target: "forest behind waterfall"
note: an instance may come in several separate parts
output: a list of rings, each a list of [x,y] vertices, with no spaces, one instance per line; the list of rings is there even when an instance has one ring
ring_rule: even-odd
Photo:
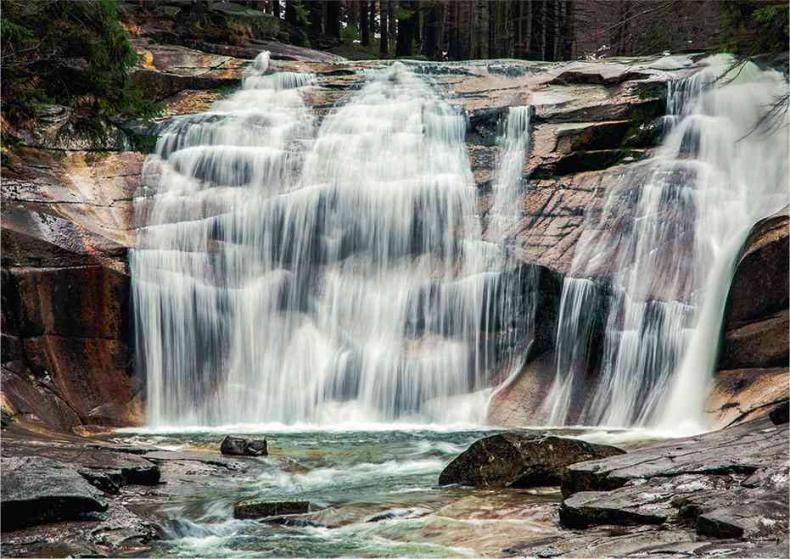
[[[553,61],[580,58],[641,55],[666,51],[683,52],[716,49],[751,54],[785,50],[787,46],[787,3],[775,0],[399,0],[247,0],[248,7],[272,15],[283,23],[290,42],[314,48],[337,49],[348,58],[395,57],[413,57],[437,60],[512,58]]]

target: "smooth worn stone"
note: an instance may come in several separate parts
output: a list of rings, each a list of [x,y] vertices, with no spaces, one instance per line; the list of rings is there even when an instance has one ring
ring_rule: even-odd
[[[90,514],[105,511],[107,507],[98,490],[91,485],[74,469],[66,464],[40,457],[2,457],[2,531],[11,530],[51,522],[66,520],[78,520]]]
[[[258,440],[232,436],[226,436],[222,441],[220,447],[221,454],[230,455],[264,456],[268,455],[267,447],[267,443],[265,439]]]
[[[412,507],[410,508],[401,508],[388,510],[368,517],[365,521],[370,523],[398,519],[408,519],[419,518],[427,515],[431,513],[431,510],[423,507]]]
[[[622,450],[610,446],[587,443],[581,440],[551,436],[538,436],[534,434],[511,432],[487,437],[476,442],[452,461],[441,473],[439,479],[439,485],[454,484],[483,487],[512,487],[517,488],[555,485],[559,484],[568,466],[574,463],[622,454]]]
[[[706,419],[713,427],[722,428],[766,416],[781,402],[786,401],[790,390],[790,374],[786,367],[773,368],[726,370],[716,371],[705,405]]]
[[[234,518],[241,519],[261,518],[266,517],[300,514],[310,513],[310,503],[307,501],[269,501],[257,499],[248,499],[236,503],[234,507]]]

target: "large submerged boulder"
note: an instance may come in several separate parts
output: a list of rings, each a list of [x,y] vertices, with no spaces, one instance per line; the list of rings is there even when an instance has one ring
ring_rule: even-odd
[[[310,512],[310,503],[307,501],[272,501],[257,499],[249,499],[238,502],[234,507],[234,518],[241,519],[249,519],[288,515],[303,514]]]
[[[624,453],[620,449],[610,446],[589,443],[575,439],[552,436],[539,436],[528,433],[509,432],[491,436],[477,441],[450,463],[441,473],[439,479],[439,485],[455,484],[480,487],[511,487],[516,488],[559,485],[569,465],[579,462],[597,459]]]

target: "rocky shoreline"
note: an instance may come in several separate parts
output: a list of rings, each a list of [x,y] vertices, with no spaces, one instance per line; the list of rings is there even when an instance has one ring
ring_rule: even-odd
[[[535,432],[503,433],[477,442],[453,461],[438,479],[440,484],[482,485],[507,493],[524,486],[541,487],[561,485],[562,499],[543,502],[541,514],[550,519],[556,536],[525,535],[525,540],[502,542],[501,555],[549,557],[557,556],[580,557],[592,555],[632,556],[644,553],[660,556],[688,555],[777,556],[788,546],[788,428],[786,410],[778,408],[773,419],[766,417],[699,436],[623,446],[623,450]],[[117,444],[104,436],[90,438],[28,430],[18,424],[4,428],[2,453],[3,515],[2,552],[4,556],[146,555],[157,540],[166,536],[167,522],[160,512],[175,497],[207,491],[216,483],[238,483],[273,467],[262,456],[223,456],[218,445],[198,449],[170,450],[143,444]],[[255,499],[236,503],[241,518],[265,517],[259,521],[297,526],[316,522],[307,501],[277,502]],[[414,510],[379,513],[380,519],[414,517]],[[513,449],[518,447],[522,461],[513,459]],[[536,507],[525,498],[524,507]],[[483,457],[480,444],[487,440]],[[512,442],[496,444],[488,440]]]

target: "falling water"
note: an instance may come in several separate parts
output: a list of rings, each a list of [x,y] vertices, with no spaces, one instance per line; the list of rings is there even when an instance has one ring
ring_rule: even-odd
[[[506,386],[508,379],[514,379],[522,368],[534,340],[537,287],[537,272],[534,266],[519,265],[513,253],[512,241],[520,226],[522,217],[520,208],[526,176],[524,172],[525,161],[530,151],[531,118],[532,106],[510,106],[501,127],[498,142],[498,160],[492,183],[491,200],[485,237],[500,248],[505,268],[512,271],[500,276],[496,302],[499,306],[497,316],[512,318],[499,345],[504,349],[500,356],[502,386]]]
[[[423,421],[473,420],[485,410],[457,399],[488,387],[496,363],[503,359],[500,332],[513,322],[500,294],[516,272],[507,269],[499,245],[483,242],[475,213],[473,181],[464,144],[465,121],[422,80],[400,63],[371,75],[366,85],[326,118],[317,132],[300,92],[312,83],[310,75],[270,72],[266,53],[251,67],[241,90],[215,105],[210,112],[176,120],[164,131],[144,170],[149,191],[135,201],[140,228],[138,246],[131,256],[138,359],[147,379],[148,422],[154,425],[292,422],[392,421],[408,418]]]
[[[750,62],[737,65],[730,56],[718,55],[705,60],[702,69],[692,76],[670,84],[668,100],[668,133],[654,158],[635,166],[610,191],[603,211],[589,217],[575,254],[571,275],[565,280],[557,338],[557,377],[545,404],[553,423],[574,422],[615,425],[649,424],[661,421],[674,428],[684,423],[700,426],[706,386],[715,363],[718,333],[735,258],[752,224],[787,204],[788,142],[785,127],[765,128],[762,118],[788,89],[780,73],[761,70]],[[592,356],[593,334],[598,319],[603,325],[602,347]],[[590,369],[597,370],[595,385],[589,385]],[[611,277],[608,287],[602,278]]]

